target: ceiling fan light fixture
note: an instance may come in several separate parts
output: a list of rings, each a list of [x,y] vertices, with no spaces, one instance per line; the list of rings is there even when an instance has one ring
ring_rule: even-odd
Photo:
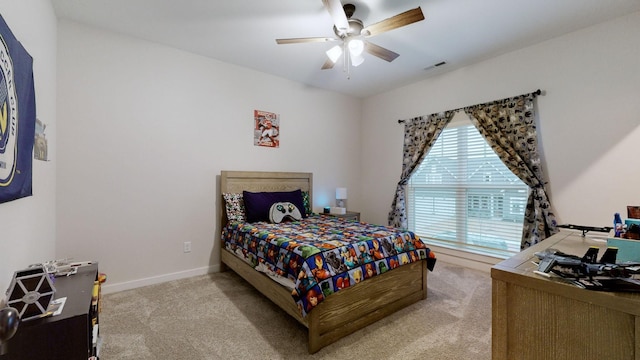
[[[363,55],[361,54],[359,55],[352,55],[350,56],[351,64],[352,66],[356,67],[360,65],[364,62],[365,59]]]
[[[350,39],[348,43],[349,52],[352,57],[361,56],[364,50],[364,41],[360,39]]]
[[[364,61],[364,51],[390,63],[399,56],[399,54],[363,39],[409,25],[425,19],[424,15],[420,7],[409,10],[365,27],[361,20],[353,17],[357,6],[353,4],[342,4],[342,0],[321,0],[333,23],[333,28],[336,38],[315,37],[276,39],[277,44],[310,43],[315,42],[339,41],[343,43],[326,51],[327,58],[320,69],[332,69],[342,55],[343,71],[347,73],[347,78],[350,78],[350,66],[360,66]]]
[[[342,47],[339,45],[337,45],[325,52],[330,60],[335,64],[340,56],[342,55]]]

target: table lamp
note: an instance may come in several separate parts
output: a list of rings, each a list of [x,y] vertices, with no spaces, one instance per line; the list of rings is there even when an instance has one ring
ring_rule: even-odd
[[[345,208],[346,211],[347,190],[347,188],[341,188],[343,187],[339,188],[336,188],[336,206],[341,208]]]

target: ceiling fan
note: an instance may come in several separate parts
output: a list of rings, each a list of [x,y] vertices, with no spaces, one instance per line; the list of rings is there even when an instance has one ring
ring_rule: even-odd
[[[342,41],[342,45],[337,45],[326,52],[328,58],[320,69],[331,69],[344,53],[344,65],[347,69],[349,63],[354,66],[359,66],[364,60],[363,51],[390,62],[397,58],[399,54],[365,40],[370,37],[401,27],[426,19],[425,18],[420,7],[404,12],[368,26],[364,26],[362,21],[353,17],[356,7],[352,4],[341,4],[340,0],[321,0],[331,16],[334,24],[333,30],[337,38],[317,37],[276,39],[277,44],[287,44],[317,42]]]

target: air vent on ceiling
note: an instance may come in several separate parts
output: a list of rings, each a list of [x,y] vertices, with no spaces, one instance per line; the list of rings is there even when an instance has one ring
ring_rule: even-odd
[[[446,62],[444,61],[437,63],[433,65],[429,66],[423,69],[426,71],[428,71],[441,66],[446,64]]]

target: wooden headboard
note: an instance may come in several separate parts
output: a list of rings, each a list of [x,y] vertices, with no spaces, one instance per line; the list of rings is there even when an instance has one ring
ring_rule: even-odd
[[[220,194],[229,193],[242,193],[242,191],[261,192],[288,191],[299,190],[309,192],[309,201],[312,205],[312,182],[313,174],[304,172],[273,172],[251,171],[221,171],[220,186]],[[222,210],[222,224],[226,224],[226,214],[223,203]]]

